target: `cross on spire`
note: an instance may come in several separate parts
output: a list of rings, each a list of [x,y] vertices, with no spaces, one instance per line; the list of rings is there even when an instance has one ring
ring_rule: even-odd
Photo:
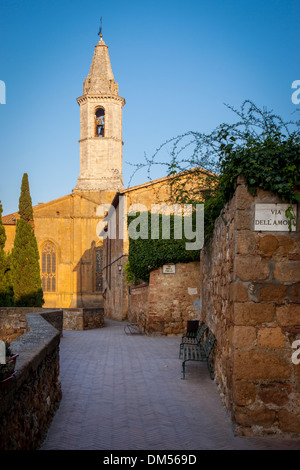
[[[103,36],[102,31],[102,17],[101,15],[100,22],[100,28],[98,34],[100,37],[100,39],[101,41]]]

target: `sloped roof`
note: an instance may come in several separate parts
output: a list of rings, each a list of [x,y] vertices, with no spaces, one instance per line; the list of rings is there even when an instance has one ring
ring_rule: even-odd
[[[202,173],[206,175],[215,175],[215,174],[205,169],[198,167],[182,171],[173,175],[170,175],[153,180],[134,186],[132,186],[128,188],[124,188],[124,189],[117,192],[116,193],[113,199],[112,204],[115,208],[117,204],[119,200],[119,196],[130,192],[135,190],[144,188],[160,183],[180,177],[191,173],[196,172]]]
[[[66,195],[44,203],[37,203],[39,204],[33,206],[33,211],[35,216],[36,215],[37,216],[40,211],[44,209],[52,206],[66,200],[66,199],[75,197],[79,197],[85,199],[91,203],[95,204],[99,204],[91,198],[88,197],[84,194],[71,193],[71,194]],[[2,223],[5,225],[16,225],[17,221],[19,218],[19,212],[15,212],[4,216],[2,216]]]
[[[20,218],[19,213],[20,212],[13,212],[15,213],[8,214],[4,216],[2,216],[2,223],[5,225],[16,225],[18,219]],[[38,203],[38,204],[33,206],[33,212],[34,212],[39,208],[44,207],[49,204],[53,203],[69,196],[63,196],[65,197],[61,198],[47,202],[48,203]]]
[[[14,212],[16,213],[9,214],[5,216],[2,216],[2,223],[5,225],[16,225],[16,222],[19,217],[19,213],[18,212]]]

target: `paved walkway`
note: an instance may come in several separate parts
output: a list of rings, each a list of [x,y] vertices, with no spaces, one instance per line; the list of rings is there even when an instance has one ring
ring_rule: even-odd
[[[194,450],[239,449],[243,450],[268,449],[300,449],[300,441],[290,441],[271,438],[258,439],[234,437],[230,423],[221,404],[216,385],[209,377],[206,365],[199,363],[187,363],[186,380],[181,380],[181,363],[178,357],[180,338],[168,337],[127,336],[124,332],[125,323],[105,320],[105,328],[86,331],[64,331],[60,349],[63,398],[41,449],[49,450]]]

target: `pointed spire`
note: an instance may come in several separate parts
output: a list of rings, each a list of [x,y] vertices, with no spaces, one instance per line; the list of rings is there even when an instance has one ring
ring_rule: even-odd
[[[101,37],[98,43],[95,47],[94,55],[88,76],[85,80],[83,90],[83,94],[91,93],[96,94],[108,94],[118,96],[118,85],[115,81],[111,66],[109,54],[108,47],[103,40],[102,27],[102,16],[100,22],[100,28],[98,34]]]

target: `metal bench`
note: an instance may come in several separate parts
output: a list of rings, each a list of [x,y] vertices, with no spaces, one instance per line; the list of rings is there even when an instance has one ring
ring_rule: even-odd
[[[196,344],[200,343],[202,339],[204,334],[208,327],[207,326],[203,321],[201,321],[196,332],[196,334],[192,335],[188,332],[182,336],[180,345],[179,354],[179,358],[183,357],[182,356],[183,349],[185,344]]]
[[[199,320],[188,320],[187,323],[187,327],[186,332],[184,336],[194,336],[195,338],[199,325]]]
[[[138,323],[128,323],[124,328],[124,330],[127,335],[130,334],[144,334],[145,326],[145,316],[143,312],[141,312],[139,316],[139,320]]]
[[[205,338],[203,342],[201,341],[195,344],[187,343],[183,343],[182,354],[182,369],[183,379],[185,379],[185,363],[189,361],[206,361],[211,379],[215,378],[214,377],[214,373],[213,364],[211,356],[216,342],[216,339],[212,332],[206,326],[207,333]]]

